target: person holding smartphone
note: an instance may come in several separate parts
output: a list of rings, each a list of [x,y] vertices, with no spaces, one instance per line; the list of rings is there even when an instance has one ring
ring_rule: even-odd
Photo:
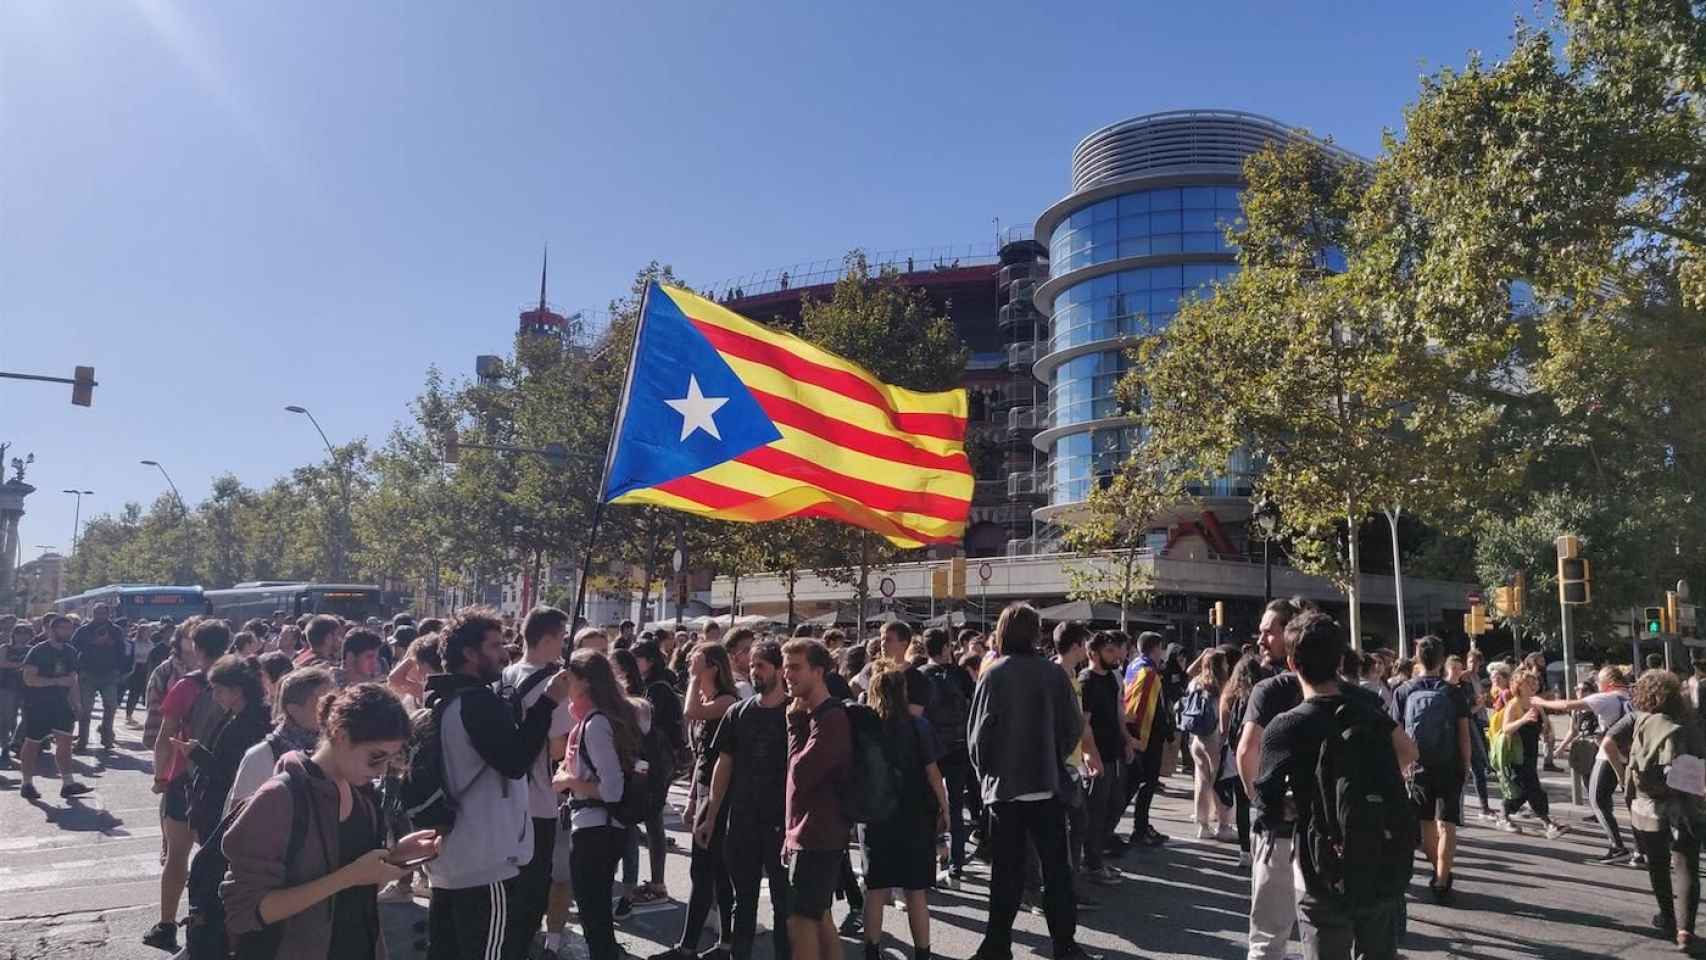
[[[385,956],[377,900],[378,888],[437,855],[439,838],[433,830],[410,833],[389,850],[383,845],[384,829],[372,784],[400,753],[410,733],[410,721],[397,696],[378,683],[350,686],[320,702],[320,724],[323,737],[311,756],[294,750],[280,759],[279,772],[264,784],[228,827],[222,846],[230,868],[222,889],[227,930],[236,938],[235,957],[268,956],[346,960],[377,960]]]

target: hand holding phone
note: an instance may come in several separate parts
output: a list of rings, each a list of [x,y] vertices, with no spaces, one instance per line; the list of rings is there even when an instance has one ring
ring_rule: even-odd
[[[440,839],[438,833],[433,830],[423,830],[408,835],[400,839],[394,847],[387,851],[386,862],[399,868],[410,869],[431,861],[438,856]]]

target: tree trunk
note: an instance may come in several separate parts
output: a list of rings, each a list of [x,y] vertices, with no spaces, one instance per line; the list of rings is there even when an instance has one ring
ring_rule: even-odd
[[[862,642],[866,625],[867,604],[869,589],[870,546],[868,533],[862,533],[860,541],[860,576],[856,591],[858,611],[858,623],[856,629],[856,634]]]
[[[798,571],[791,569],[785,573],[787,608],[787,623],[788,635],[791,637],[796,626],[796,615],[795,596],[797,585]]]
[[[730,627],[733,628],[733,619],[738,613],[738,590],[740,575],[738,568],[731,574],[731,584]]]
[[[653,524],[645,561],[644,572],[644,583],[642,587],[638,615],[636,619],[642,624],[647,621],[646,609],[650,600],[652,583],[656,572],[659,532],[655,524]]]
[[[1349,561],[1350,569],[1347,593],[1349,629],[1351,636],[1352,649],[1358,652],[1362,652],[1362,638],[1360,604],[1360,569],[1359,524],[1355,511],[1347,500],[1347,516],[1349,524]]]

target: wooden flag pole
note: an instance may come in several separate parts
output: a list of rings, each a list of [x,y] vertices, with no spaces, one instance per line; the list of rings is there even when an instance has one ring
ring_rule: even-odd
[[[658,283],[654,278],[645,288],[635,326],[628,365],[622,389],[612,410],[610,430],[607,441],[607,449],[580,573],[574,610],[571,615],[571,642],[585,608],[586,591],[591,562],[606,503],[606,492],[614,455],[631,391],[635,367],[645,323],[651,290]],[[565,651],[565,657],[573,651]]]

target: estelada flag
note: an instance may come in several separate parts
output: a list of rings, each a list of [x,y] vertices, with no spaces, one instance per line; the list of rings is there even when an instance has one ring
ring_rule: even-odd
[[[604,501],[649,504],[727,520],[759,522],[791,517],[829,518],[868,529],[905,548],[958,541],[964,532],[974,481],[964,447],[968,398],[964,389],[927,393],[887,385],[857,365],[802,340],[760,325],[688,290],[653,284],[646,293],[602,487]]]

